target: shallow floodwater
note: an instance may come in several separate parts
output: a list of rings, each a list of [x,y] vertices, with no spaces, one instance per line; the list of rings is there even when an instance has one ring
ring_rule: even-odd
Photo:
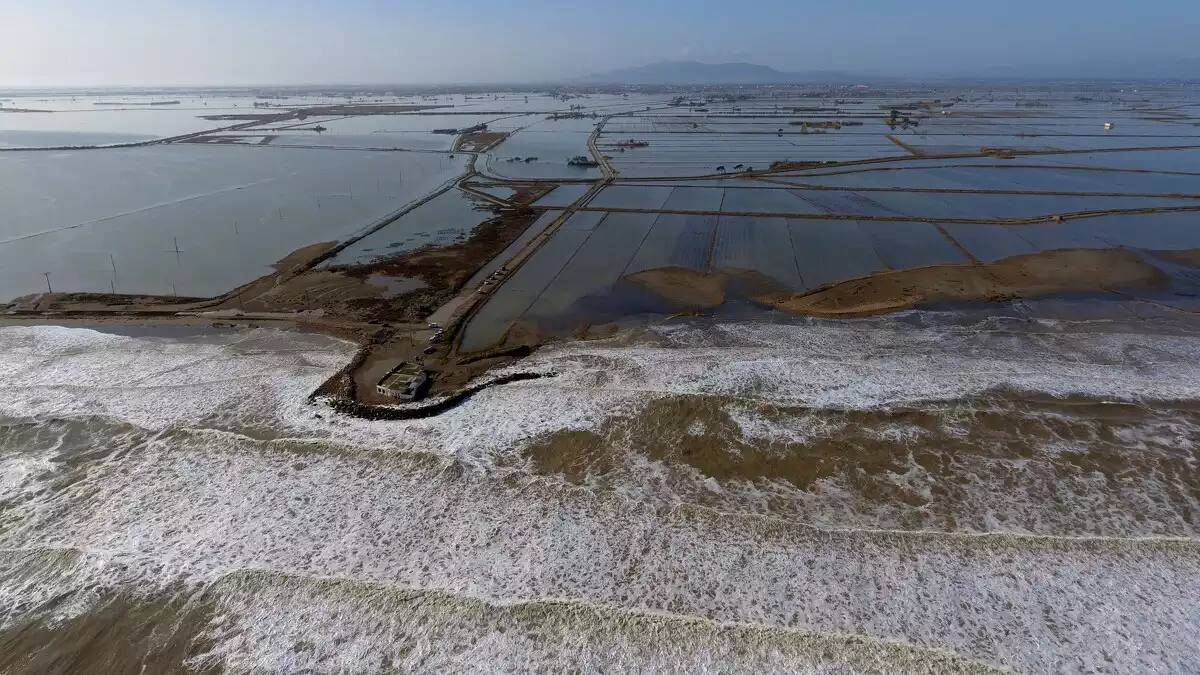
[[[422,153],[345,151],[229,146],[212,147],[186,144],[127,149],[0,153],[0,201],[5,207],[0,223],[0,299],[47,290],[47,278],[53,291],[84,291],[199,296],[217,295],[271,271],[269,266],[303,245],[344,239],[458,177],[465,167],[465,158]]]
[[[354,265],[367,264],[379,258],[427,246],[441,247],[464,241],[475,227],[493,216],[488,205],[470,198],[459,189],[450,189],[424,203],[373,233],[350,245],[328,261],[329,265]]]
[[[176,106],[165,106],[131,110],[118,108],[98,107],[82,110],[20,113],[10,112],[0,114],[0,148],[72,147],[136,142],[193,133],[228,126],[235,122],[205,120],[200,116],[220,112],[214,110],[182,109]]]
[[[853,323],[687,324],[652,329],[638,337],[547,348],[518,366],[556,377],[489,389],[440,418],[391,424],[344,419],[304,400],[308,392],[351,357],[349,346],[325,338],[258,330],[168,339],[53,327],[0,327],[0,669],[11,673],[672,672],[782,673],[1195,672],[1200,634],[1195,453],[1200,346],[1190,316],[1133,322],[1013,321],[928,312]]]

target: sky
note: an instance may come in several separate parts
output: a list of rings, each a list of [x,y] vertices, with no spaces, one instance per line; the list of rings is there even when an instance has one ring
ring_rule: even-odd
[[[723,0],[235,0],[0,0],[0,87],[350,83],[517,83],[561,80],[664,60],[745,61],[789,71],[832,70],[891,76],[964,76],[1006,67],[1200,60],[1200,3],[1195,0],[1007,0],[999,3],[974,0]]]

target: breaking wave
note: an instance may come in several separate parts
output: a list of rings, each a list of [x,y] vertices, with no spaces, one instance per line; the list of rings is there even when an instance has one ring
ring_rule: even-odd
[[[545,348],[520,367],[555,370],[560,376],[487,390],[441,417],[405,422],[375,422],[339,417],[306,395],[352,356],[348,345],[321,337],[261,330],[178,339],[131,337],[58,327],[0,328],[0,646],[12,654],[67,648],[60,640],[106,625],[163,672],[225,669],[230,672],[557,671],[572,668],[638,672],[986,672],[997,667],[1029,672],[1190,672],[1200,667],[1191,647],[1200,631],[1200,545],[1195,540],[1195,436],[1200,340],[1177,334],[1039,326],[1003,331],[866,322],[822,325],[693,325],[653,329],[632,338]]]

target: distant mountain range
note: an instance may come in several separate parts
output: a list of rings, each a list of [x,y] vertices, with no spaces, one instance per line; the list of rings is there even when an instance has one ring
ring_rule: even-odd
[[[582,77],[578,82],[594,84],[637,85],[701,85],[843,83],[854,81],[855,75],[837,71],[783,72],[767,66],[748,63],[726,63],[712,64],[690,61],[665,61],[649,65],[622,69]]]

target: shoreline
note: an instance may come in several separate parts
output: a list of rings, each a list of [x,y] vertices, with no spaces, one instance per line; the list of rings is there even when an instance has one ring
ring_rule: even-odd
[[[455,340],[471,317],[451,310],[467,298],[466,278],[526,229],[536,213],[515,209],[486,221],[463,244],[417,250],[357,266],[315,268],[335,247],[330,241],[299,248],[274,265],[276,271],[218,297],[179,302],[169,298],[82,293],[30,295],[11,304],[8,314],[0,314],[0,325],[56,324],[61,325],[239,327],[265,326],[319,333],[358,344],[364,364],[417,358],[429,343],[437,348],[427,361],[453,391],[461,388],[486,371],[527,355],[545,342],[570,336],[585,340],[590,331],[545,332],[523,321],[513,325],[498,343],[483,351],[459,352]],[[664,319],[711,312],[734,300],[796,316],[836,319],[875,316],[953,302],[988,305],[998,302],[1077,293],[1108,292],[1186,312],[1190,309],[1166,305],[1159,299],[1137,297],[1136,292],[1163,293],[1176,279],[1171,267],[1195,268],[1200,262],[1200,250],[1144,253],[1115,248],[1057,250],[1010,257],[988,264],[947,264],[880,272],[797,293],[783,288],[765,276],[741,270],[705,272],[684,268],[655,268],[623,277],[620,282],[659,301],[672,311],[650,312]],[[376,272],[400,280],[400,274],[413,273],[428,285],[389,297],[385,290],[368,282]],[[444,315],[445,340],[433,344],[426,321]],[[360,403],[378,403],[368,393]],[[619,307],[611,318],[620,320]]]
[[[482,352],[458,353],[446,341],[428,365],[437,385],[423,402],[405,404],[375,394],[371,374],[401,357],[395,346],[408,337],[409,352],[419,348],[413,337],[423,326],[339,321],[318,315],[224,311],[182,313],[165,310],[133,312],[75,310],[0,315],[0,327],[46,325],[89,329],[127,336],[174,338],[266,328],[321,335],[355,345],[351,359],[308,396],[309,402],[324,396],[335,411],[362,419],[387,421],[431,417],[461,404],[483,389],[523,380],[553,377],[555,373],[515,372],[492,378],[487,375],[501,367],[510,366],[550,343],[634,336],[649,325],[667,323],[681,318],[722,321],[719,313],[700,311],[660,314],[609,324],[613,330],[571,337],[520,329],[517,342]],[[1057,288],[1031,283],[1025,293],[979,295],[965,285],[958,294],[945,292],[946,279],[966,273],[1001,278],[995,270],[1022,269],[1041,254],[1009,258],[987,266],[946,265],[887,272],[832,285],[803,294],[746,296],[751,315],[728,316],[727,320],[753,322],[754,307],[783,313],[763,323],[809,319],[836,321],[901,316],[910,311],[961,312],[966,316],[1018,319],[1013,302],[1113,302],[1110,322],[1134,321],[1129,314],[1118,311],[1119,303],[1134,300],[1164,307],[1160,302],[1090,286],[1083,277]],[[1127,251],[1106,251],[1100,256],[1087,256],[1100,264],[1096,270],[1126,281],[1142,281],[1144,288],[1164,288],[1168,278]],[[917,293],[893,299],[891,303],[842,304],[858,295],[876,293],[900,285],[930,277],[938,282]],[[684,288],[690,298],[709,302],[713,311],[730,299],[716,284],[714,273],[698,289]],[[1048,259],[1061,262],[1078,258],[1080,251],[1064,251]],[[670,277],[673,283],[688,275],[672,269],[649,271]],[[1070,317],[1069,312],[1060,319],[1069,323],[1094,323],[1098,318]],[[1194,254],[1179,254],[1172,260],[1194,262]],[[1195,316],[1182,308],[1172,308],[1184,317]],[[1124,271],[1111,265],[1114,259],[1125,263]],[[1099,298],[1088,294],[1090,290],[1106,292]],[[1059,275],[1071,270],[1069,264],[1058,270]]]

